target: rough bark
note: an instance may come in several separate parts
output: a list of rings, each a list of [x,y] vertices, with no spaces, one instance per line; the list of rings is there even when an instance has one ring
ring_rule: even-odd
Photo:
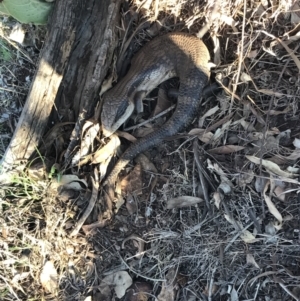
[[[117,29],[120,4],[121,0],[57,0],[54,10],[48,24],[48,34],[40,58],[35,77],[33,82],[15,132],[2,161],[2,174],[10,170],[22,160],[27,161],[37,148],[46,129],[51,111],[55,121],[75,121],[80,112],[91,111],[99,92],[100,87],[106,75],[111,62],[112,55],[117,42]]]

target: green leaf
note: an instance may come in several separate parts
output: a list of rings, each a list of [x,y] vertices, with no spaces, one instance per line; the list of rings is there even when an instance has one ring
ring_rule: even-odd
[[[0,14],[5,14],[10,15],[22,23],[46,24],[47,22],[48,16],[53,6],[53,3],[42,2],[39,0],[3,0],[0,4]]]
[[[6,62],[7,62],[11,61],[12,57],[11,50],[10,50],[8,45],[7,45],[6,41],[1,38],[0,39],[0,60],[2,60]]]

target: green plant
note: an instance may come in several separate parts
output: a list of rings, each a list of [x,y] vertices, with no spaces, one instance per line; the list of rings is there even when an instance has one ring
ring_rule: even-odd
[[[0,60],[7,62],[11,61],[12,59],[12,54],[10,49],[7,43],[4,39],[0,38]]]
[[[0,4],[0,14],[10,15],[22,23],[46,24],[48,16],[54,4],[46,2],[42,2],[38,0],[3,0]]]
[[[7,192],[6,197],[24,198],[24,197],[29,200],[39,200],[41,197],[42,190],[45,188],[40,184],[42,183],[37,182],[28,176],[24,174],[21,176],[17,176],[12,179],[11,183],[17,186],[13,187],[13,186],[9,189],[7,189]]]

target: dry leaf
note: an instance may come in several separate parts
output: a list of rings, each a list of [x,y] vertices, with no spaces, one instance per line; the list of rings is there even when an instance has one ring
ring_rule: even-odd
[[[232,193],[231,192],[231,187],[228,183],[222,182],[218,187],[218,191],[220,191],[227,195],[228,194]]]
[[[238,185],[241,187],[243,187],[252,182],[254,178],[254,174],[253,170],[250,170],[250,169],[245,172],[239,174],[237,178]]]
[[[228,25],[231,26],[234,32],[238,32],[238,30],[235,26],[236,22],[233,18],[232,16],[227,16],[229,15],[222,14],[220,19]]]
[[[266,184],[268,180],[267,178],[263,177],[258,177],[257,175],[255,182],[255,188],[257,192],[262,193]]]
[[[187,134],[191,136],[195,136],[203,134],[205,131],[205,129],[195,128],[193,129]]]
[[[300,139],[296,138],[295,138],[293,142],[293,144],[295,147],[300,149]]]
[[[100,181],[102,181],[102,180],[105,176],[107,172],[107,169],[112,158],[112,157],[111,155],[108,159],[100,164],[99,169],[100,177]]]
[[[269,235],[274,236],[276,234],[276,230],[273,223],[271,222],[269,222],[265,227],[265,233]]]
[[[43,163],[45,162],[36,162],[36,163],[32,165],[27,169],[29,177],[32,179],[37,181],[42,180],[42,181],[48,177],[48,174],[46,164]],[[55,164],[53,166],[56,170],[60,170],[60,168],[59,164]],[[57,165],[57,169],[55,166]]]
[[[226,214],[224,214],[225,219],[231,224],[232,224],[237,231],[239,231],[241,227],[240,226],[238,222],[237,223],[233,217]]]
[[[145,0],[147,1],[143,1],[141,5],[141,9],[142,7],[145,11],[149,11],[152,4],[152,0]]]
[[[211,291],[212,296],[213,295],[218,291],[219,287],[219,286],[214,283],[213,284]],[[204,290],[203,293],[205,296],[209,296],[209,292],[210,288],[208,285],[206,285]]]
[[[254,243],[257,241],[255,237],[250,231],[246,230],[242,230],[241,235],[240,233],[240,238],[246,243]],[[231,224],[233,225],[236,230],[237,231],[241,231],[239,230],[243,229],[243,225],[239,222],[235,220],[232,216],[230,217],[229,215],[225,214],[224,215],[225,219]]]
[[[297,148],[297,149],[293,151],[293,153],[287,157],[285,158],[288,160],[294,161],[299,159],[300,157],[300,149]]]
[[[180,273],[178,273],[176,277],[176,281],[180,286],[181,288],[185,287],[188,282],[189,279],[188,276]]]
[[[275,206],[271,199],[267,194],[266,196],[266,191],[268,190],[270,183],[270,181],[268,181],[265,186],[264,189],[263,193],[264,197],[266,203],[270,213],[277,219],[280,224],[278,227],[281,228],[282,222],[282,216],[278,210]]]
[[[135,132],[135,136],[139,138],[141,138],[153,132],[154,130],[155,129],[151,126],[152,127],[149,127],[145,128],[147,127],[138,128]]]
[[[257,56],[258,52],[259,51],[255,49],[253,50],[248,52],[246,56],[249,58],[255,58]]]
[[[214,135],[213,140],[216,141],[216,140],[221,138],[224,134],[226,130],[227,131],[232,122],[232,120],[230,120],[228,121],[222,125],[222,128],[217,129]]]
[[[285,200],[286,194],[284,193],[284,189],[282,187],[278,186],[276,186],[275,190],[274,188],[274,193],[276,197],[280,200],[284,202]]]
[[[254,10],[253,16],[259,19],[264,15],[266,14],[266,10],[264,6],[261,2],[256,2],[256,3],[258,6],[255,11]]]
[[[284,41],[271,35],[272,37],[276,39],[276,41],[280,43],[283,48],[285,48],[285,49],[291,58],[292,58],[298,69],[299,71],[300,69],[300,62],[298,58],[292,49],[290,49]],[[268,35],[270,35],[264,31],[263,32]]]
[[[220,209],[221,197],[220,193],[218,192],[214,192],[213,197],[215,206],[219,209]]]
[[[132,285],[132,279],[126,271],[119,271],[117,272],[109,275],[102,279],[102,280],[99,286],[99,289],[102,295],[108,299],[106,300],[111,300],[111,288],[113,288],[118,298],[122,298],[125,294],[126,290]]]
[[[251,132],[253,133],[249,133],[247,136],[248,139],[254,141],[260,140],[263,139],[264,136],[263,133],[259,132]]]
[[[87,120],[84,125],[83,128],[82,132],[84,133],[83,136],[80,146],[80,151],[79,149],[78,154],[80,157],[81,158],[87,155],[88,154],[90,149],[94,142],[94,140],[98,133],[100,129],[100,125],[99,122],[94,123],[96,122],[95,121],[91,119],[92,120]]]
[[[152,287],[150,283],[148,282],[141,282],[135,281],[127,291],[125,296],[125,300],[128,301],[147,301],[150,296],[151,290],[152,292]]]
[[[300,22],[300,6],[298,1],[292,1],[293,5],[288,9],[291,11],[291,23],[294,25],[298,25]]]
[[[251,143],[256,147],[261,147],[265,150],[263,151],[274,151],[274,150],[279,148],[279,140],[272,136],[269,136],[265,139],[258,140],[254,143]]]
[[[265,227],[265,233],[269,235],[269,237],[266,237],[266,242],[269,243],[277,243],[278,239],[278,237],[276,235],[276,230],[275,226],[273,222],[269,222]]]
[[[133,214],[137,213],[138,209],[137,202],[134,197],[130,194],[128,194],[126,200],[126,207],[128,211],[129,215],[133,215]]]
[[[173,103],[168,99],[167,92],[166,93],[165,89],[159,89],[158,93],[157,102],[157,103],[154,110],[153,115],[154,116],[155,116],[160,113],[164,111],[170,107]]]
[[[233,185],[221,168],[219,166],[217,163],[211,164],[213,163],[209,160],[211,159],[207,159],[208,167],[209,170],[214,171],[220,176],[221,182],[221,183],[225,183],[232,187],[233,187]]]
[[[21,273],[19,275],[19,273],[15,275],[12,279],[12,284],[13,282],[14,286],[20,287],[19,286],[18,284],[24,282],[22,281],[26,281],[26,277],[27,279],[30,275],[31,276],[30,272],[23,272]],[[20,289],[22,290],[24,294],[25,293],[22,288]],[[15,264],[15,263],[16,262],[12,263]]]
[[[55,178],[53,178],[50,186],[50,189],[56,190],[62,186],[64,186],[65,189],[72,189],[80,191],[81,190],[85,188],[83,187],[88,187],[88,185],[86,181],[82,179],[79,179],[78,176],[74,175],[63,175],[59,180]]]
[[[206,132],[201,135],[198,135],[198,138],[201,142],[206,143],[211,143],[213,140],[214,134],[211,132]]]
[[[220,41],[218,37],[216,31],[214,34],[211,30],[210,36],[213,42],[214,46],[214,50],[213,63],[217,66],[218,66],[222,63],[221,54]],[[199,36],[198,34],[198,38],[202,39],[204,34],[204,32]],[[213,24],[212,22],[211,24]]]
[[[24,28],[23,28],[21,24],[17,23],[13,26],[13,27],[10,34],[9,34],[8,38],[11,40],[16,42],[20,44],[23,44],[25,37],[26,32]]]
[[[291,154],[285,157],[284,157],[281,155],[276,155],[268,159],[271,161],[277,164],[285,164],[293,162],[299,159],[300,157],[300,149],[296,148]]]
[[[290,166],[288,166],[286,170],[289,172],[293,173],[294,174],[298,173],[299,172],[299,168]]]
[[[235,145],[225,145],[212,149],[208,150],[209,153],[214,154],[228,154],[239,151],[244,149],[246,147]]]
[[[47,293],[51,293],[54,294],[58,289],[58,275],[56,270],[52,261],[47,261],[43,267],[40,276],[40,280],[43,288],[44,288]]]
[[[204,123],[206,117],[208,117],[214,114],[220,109],[218,105],[214,107],[209,110],[200,118],[198,123],[199,127],[202,127]]]
[[[238,293],[237,292],[235,288],[233,287],[230,293],[230,301],[239,301]]]
[[[130,194],[141,195],[142,193],[143,184],[142,181],[142,172],[141,165],[139,164],[137,164],[131,172],[124,178],[122,180],[120,184],[121,184],[121,189],[125,195]]]
[[[262,166],[264,166],[268,172],[284,177],[288,178],[292,178],[297,176],[298,175],[284,171],[283,172],[277,164],[267,160],[262,159],[261,161],[260,158],[254,156],[246,155],[246,158],[250,161],[256,164],[260,165],[260,161],[262,164]]]
[[[156,21],[154,22],[153,22],[151,26],[149,27],[151,28],[146,29],[146,31],[150,36],[154,37],[158,35],[159,31],[163,25],[161,22]]]
[[[173,198],[167,201],[167,209],[180,208],[185,207],[192,206],[196,204],[205,201],[201,198],[189,196],[180,196],[182,197]]]
[[[110,141],[105,145],[101,148],[95,152],[91,161],[92,164],[96,164],[104,162],[116,152],[121,143],[119,138],[117,135],[114,135],[110,136]]]
[[[140,164],[143,170],[152,172],[157,173],[157,170],[154,164],[149,160],[147,156],[143,154],[139,154],[134,161]]]
[[[251,264],[258,269],[260,269],[259,265],[257,264],[255,260],[253,255],[248,253],[246,257],[246,262],[249,264]]]
[[[269,113],[271,115],[275,115],[275,116],[277,115],[284,114],[288,113],[291,109],[292,108],[288,106],[282,111],[270,110]]]
[[[186,301],[196,301],[197,297],[191,292],[187,291],[186,297]]]
[[[72,165],[76,165],[81,166],[88,163],[90,160],[92,156],[90,153],[90,149],[93,144],[96,137],[100,129],[100,125],[99,122],[92,118],[85,122],[82,128],[82,137],[79,150],[77,152],[74,156],[72,160]]]
[[[109,78],[104,80],[102,84],[100,93],[99,94],[100,97],[107,91],[112,88],[112,86],[113,78],[114,78],[112,74],[110,77],[109,75]]]
[[[300,297],[300,286],[298,285],[296,286],[294,286],[292,290],[292,292],[298,299],[299,301]]]
[[[240,238],[246,243],[255,243],[257,241],[255,237],[250,231],[246,230],[245,230],[241,233]]]
[[[138,140],[135,137],[127,132],[121,131],[117,130],[119,131],[116,131],[116,133],[118,136],[119,137],[125,138],[127,140],[133,143],[134,143]]]
[[[243,118],[242,118],[239,120],[238,121],[246,131],[250,132],[254,132],[256,130],[252,123],[248,122]],[[234,124],[236,123],[235,121]]]
[[[202,141],[204,143],[211,143],[212,141],[213,136],[214,136],[212,132],[208,132],[204,129],[197,128],[193,129],[187,134],[192,136],[196,135],[200,141]]]
[[[247,74],[244,72],[243,72],[240,77],[240,80],[245,83],[251,81],[252,81],[251,77]]]
[[[283,93],[277,92],[267,89],[258,89],[257,92],[271,96],[277,97],[280,98],[286,95]]]
[[[175,268],[171,268],[168,272],[166,276],[166,280],[168,281],[162,283],[162,288],[160,293],[157,298],[158,301],[175,301],[177,293],[176,283],[174,283],[175,278],[176,280],[177,272]]]
[[[300,27],[300,23],[297,25],[291,30],[285,33],[286,34],[282,35],[288,39],[287,42],[287,44],[290,44],[291,42],[298,41],[300,38],[300,30],[299,32]]]
[[[125,202],[124,198],[120,195],[121,194],[115,193],[117,194],[117,198],[114,200],[115,208],[114,212],[117,213],[121,207],[122,207]]]

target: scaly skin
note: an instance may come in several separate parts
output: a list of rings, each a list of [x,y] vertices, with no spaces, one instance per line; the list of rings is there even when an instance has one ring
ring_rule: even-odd
[[[134,98],[137,93],[147,94],[159,84],[164,81],[175,76],[179,77],[180,83],[179,94],[175,111],[171,118],[159,129],[142,138],[128,148],[123,154],[107,178],[104,184],[112,201],[114,194],[114,188],[115,182],[120,171],[135,157],[140,153],[163,142],[164,139],[177,133],[183,130],[191,123],[198,113],[202,91],[208,81],[210,74],[209,62],[210,58],[208,50],[202,41],[191,35],[183,33],[171,33],[156,38],[144,46],[133,59],[131,67],[128,73],[118,84],[104,95],[103,109],[101,117],[104,133],[108,136],[114,132],[130,115],[134,107]],[[127,114],[119,118],[117,114],[118,110],[125,102],[129,103]]]

